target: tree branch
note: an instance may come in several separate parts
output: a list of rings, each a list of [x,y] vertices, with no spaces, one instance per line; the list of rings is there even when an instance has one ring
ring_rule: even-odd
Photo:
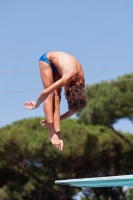
[[[61,194],[55,190],[49,187],[41,180],[37,177],[31,172],[27,169],[25,168],[23,164],[17,161],[12,159],[8,156],[6,156],[6,159],[11,162],[15,165],[17,166],[25,173],[33,179],[39,184],[43,186],[42,187],[46,190],[59,198],[60,198]]]
[[[110,127],[116,135],[117,135],[129,145],[132,150],[133,150],[133,144],[125,137],[117,131],[114,129],[112,125],[110,125]]]

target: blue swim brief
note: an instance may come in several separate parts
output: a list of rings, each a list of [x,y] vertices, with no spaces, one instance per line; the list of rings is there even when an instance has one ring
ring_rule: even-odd
[[[51,66],[53,73],[56,73],[57,71],[56,67],[47,59],[46,54],[44,54],[40,57],[39,61],[42,61],[47,63]]]

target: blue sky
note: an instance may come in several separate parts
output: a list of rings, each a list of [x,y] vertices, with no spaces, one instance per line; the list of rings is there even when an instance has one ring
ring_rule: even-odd
[[[133,67],[133,58],[132,54],[133,50],[133,0],[124,1],[126,0],[100,0],[86,0],[82,1],[72,0],[55,0],[41,0],[37,1],[33,0],[14,1],[16,0],[6,1],[0,1],[0,70],[39,70],[38,65],[38,58],[45,52],[58,50],[68,52],[77,58],[82,65],[85,73],[86,84],[93,84],[105,80],[115,79],[119,76],[133,72],[133,68],[117,70],[98,70],[92,71],[85,69],[92,67],[109,67],[113,68],[122,67]],[[22,90],[40,88],[38,91],[12,94],[0,94],[0,127],[11,123],[20,119],[44,115],[42,106],[35,110],[30,111],[23,108],[23,102],[32,100],[35,101],[40,93],[42,86],[39,71],[35,73],[12,73],[10,74],[0,73],[0,92]],[[120,120],[114,127],[117,129],[133,133],[131,121],[126,120]],[[67,112],[67,104],[62,93],[61,113]]]

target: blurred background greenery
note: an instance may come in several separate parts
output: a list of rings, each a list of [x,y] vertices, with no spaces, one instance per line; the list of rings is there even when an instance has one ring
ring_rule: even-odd
[[[63,153],[53,147],[48,139],[48,130],[40,125],[39,121],[43,118],[30,118],[15,122],[0,129],[0,200],[50,200],[64,200],[79,199],[79,197],[74,195],[81,191],[83,195],[80,199],[92,200],[116,200],[120,199],[125,200],[129,200],[133,199],[133,189],[128,187],[126,191],[122,187],[93,189],[89,188],[78,188],[66,186],[55,185],[55,180],[63,179],[84,178],[102,176],[127,175],[133,173],[133,135],[128,133],[123,133],[120,131],[116,131],[113,126],[119,119],[126,118],[133,121],[133,81],[129,80],[133,78],[133,74],[128,74],[117,78],[117,81],[106,82],[106,81],[86,87],[86,92],[88,99],[88,103],[86,109],[79,113],[77,119],[67,119],[61,122],[61,129],[65,145]]]

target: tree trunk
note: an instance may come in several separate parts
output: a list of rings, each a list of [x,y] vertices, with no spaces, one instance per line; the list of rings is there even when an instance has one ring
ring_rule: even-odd
[[[126,199],[124,192],[123,192],[121,187],[117,188],[119,189],[119,193],[122,195],[123,199],[123,200],[127,200]]]
[[[117,131],[114,129],[112,125],[108,126],[113,130],[114,133],[120,137],[123,141],[129,145],[132,150],[133,150],[133,144],[129,141],[131,140],[129,140]]]
[[[44,183],[46,182],[44,182],[33,174],[33,173],[26,168],[25,169],[25,165],[24,167],[23,164],[17,161],[10,158],[11,157],[6,156],[6,160],[10,161],[12,163],[18,167],[19,168],[25,173],[33,179],[40,185],[48,192],[49,192],[58,198],[60,198],[61,194],[61,193],[57,191],[52,188],[51,188]]]

